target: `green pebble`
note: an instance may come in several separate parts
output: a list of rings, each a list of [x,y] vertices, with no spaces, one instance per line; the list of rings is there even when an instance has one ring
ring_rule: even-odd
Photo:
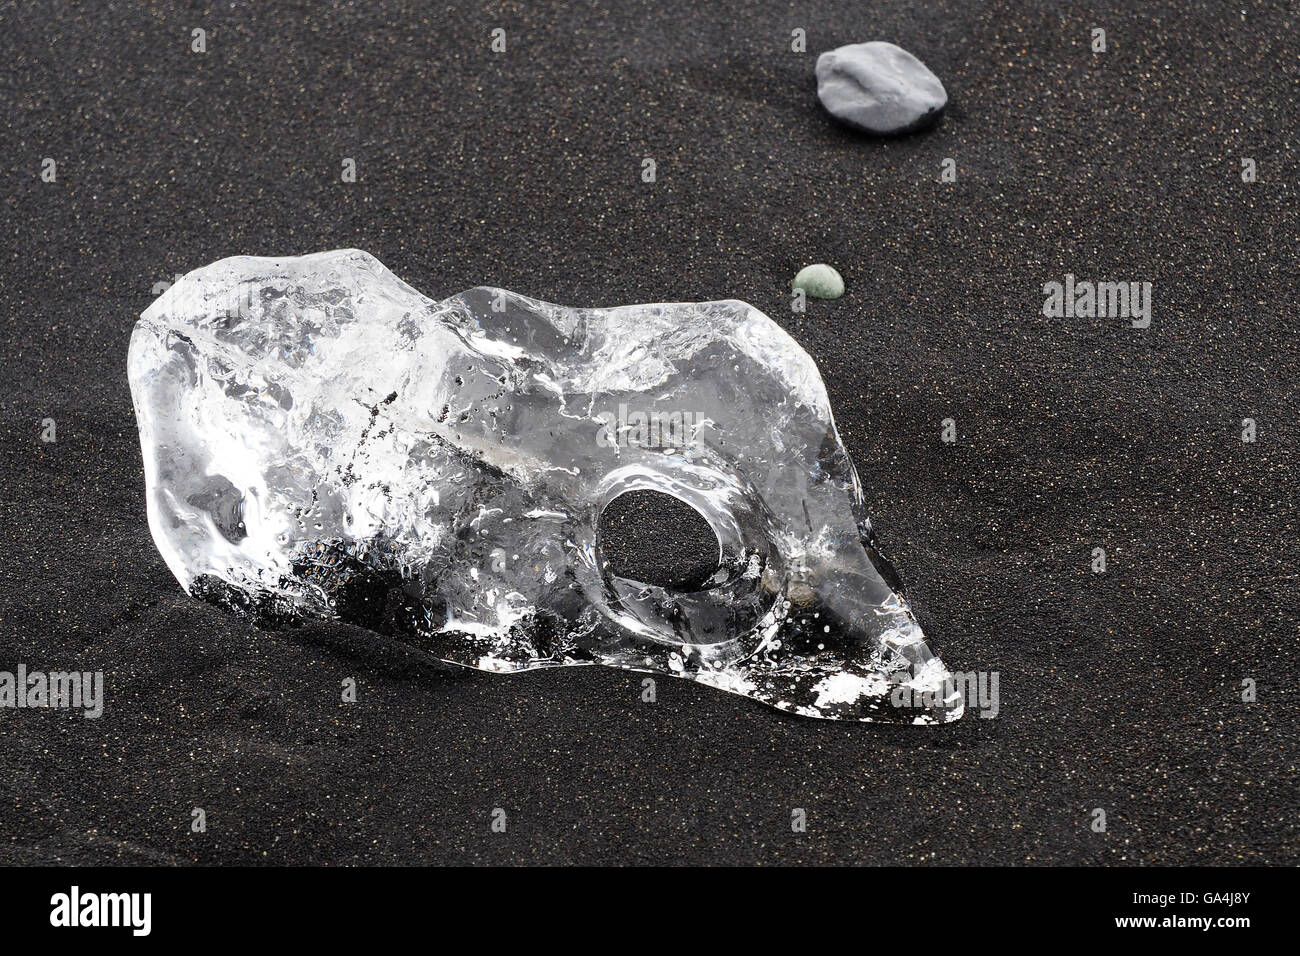
[[[819,263],[805,267],[796,275],[792,286],[797,289],[803,289],[808,296],[824,299],[836,299],[843,295],[845,287],[842,278],[836,270],[828,265]]]

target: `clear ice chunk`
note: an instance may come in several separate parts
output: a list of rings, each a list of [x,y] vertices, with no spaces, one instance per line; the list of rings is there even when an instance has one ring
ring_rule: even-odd
[[[441,661],[497,672],[589,663],[677,675],[812,717],[921,722],[956,720],[964,704],[902,597],[881,576],[893,574],[877,551],[857,474],[838,435],[824,385],[812,358],[768,316],[739,300],[573,310],[497,289],[475,288],[435,303],[362,251],[342,250],[291,258],[231,257],[187,274],[145,310],[130,338],[129,375],[141,440],[150,528],[161,555],[186,592],[274,623],[333,618],[394,635]],[[719,568],[699,590],[680,592],[613,574],[598,533],[605,506],[624,493],[646,490],[671,495],[698,511],[718,538]]]

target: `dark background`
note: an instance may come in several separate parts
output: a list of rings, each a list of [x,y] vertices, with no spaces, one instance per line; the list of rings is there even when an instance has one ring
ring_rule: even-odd
[[[97,722],[63,712],[0,711],[0,862],[352,863],[449,862],[1296,863],[1297,379],[1297,12],[1284,2],[1080,3],[884,2],[165,5],[10,3],[0,5],[0,252],[0,668],[105,670],[107,711]],[[145,521],[141,462],[124,368],[128,335],[156,283],[231,254],[288,255],[360,246],[433,299],[482,283],[573,306],[738,297],[768,312],[817,359],[881,535],[934,646],[952,669],[1000,672],[1001,714],[934,729],[806,721],[691,682],[659,679],[657,704],[640,702],[640,675],[583,667],[509,677],[439,670],[392,641],[341,625],[263,632],[186,597],[155,552]],[[937,130],[892,142],[838,129],[818,108],[812,69],[819,51],[869,39],[892,39],[923,59],[947,85],[951,106]],[[1153,326],[1138,331],[1119,319],[1044,319],[1041,286],[1070,272],[1082,278],[1154,282]],[[819,260],[840,268],[848,294],[792,316],[787,287],[799,267]],[[341,680],[358,680],[360,703],[339,703]],[[357,159],[359,182],[339,182],[342,157]],[[208,833],[189,832],[191,808],[207,809]],[[1108,53],[1090,52],[1091,27],[1107,29]],[[1092,547],[1107,549],[1108,573],[1090,573]],[[189,52],[191,28],[207,30],[207,54]],[[492,808],[508,810],[508,832],[489,832]],[[945,417],[957,420],[959,444],[938,441]],[[943,158],[957,160],[957,184],[938,182]],[[807,29],[808,53],[789,52],[794,27]],[[57,420],[58,443],[39,442],[43,418]],[[1240,158],[1256,159],[1259,181],[1242,183]],[[808,833],[790,832],[794,807],[807,809]],[[658,182],[640,182],[642,158],[657,160]],[[1241,442],[1242,418],[1258,420],[1258,442]],[[1094,807],[1108,811],[1108,833],[1088,828]],[[56,184],[39,180],[45,156],[58,160]],[[506,29],[507,53],[489,52],[493,28]],[[1257,680],[1258,702],[1240,701],[1242,679]]]

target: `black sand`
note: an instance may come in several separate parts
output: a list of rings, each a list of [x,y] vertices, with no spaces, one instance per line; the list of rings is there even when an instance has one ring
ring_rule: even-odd
[[[0,288],[0,668],[104,670],[106,715],[0,710],[0,863],[325,863],[450,862],[1293,863],[1297,861],[1297,379],[1297,19],[1288,3],[905,3],[460,4],[218,5],[202,8],[7,3],[0,7],[0,232],[5,240]],[[144,519],[141,463],[124,367],[129,330],[159,281],[230,254],[288,255],[348,246],[363,247],[432,298],[487,283],[571,306],[739,297],[783,323],[818,361],[881,534],[933,643],[953,669],[1000,672],[1001,713],[936,729],[814,723],[692,683],[660,679],[657,704],[640,702],[640,676],[587,667],[510,677],[438,670],[389,640],[337,625],[265,633],[186,597],[158,557]],[[896,141],[870,141],[834,126],[816,105],[812,64],[820,50],[879,37],[916,52],[947,84],[951,107],[936,130]],[[1114,318],[1044,319],[1042,284],[1065,276],[1154,283],[1151,328]],[[791,316],[787,284],[801,266],[818,260],[843,272],[847,296]],[[361,702],[341,705],[340,681],[357,679]],[[339,183],[342,157],[357,159],[359,182]],[[207,54],[189,53],[191,28],[207,30]],[[789,52],[792,28],[808,30],[808,53]],[[1107,548],[1108,573],[1090,573],[1093,547]],[[1092,26],[1107,29],[1108,52],[1090,52]],[[808,833],[791,833],[791,808],[807,809]],[[189,832],[193,807],[208,811],[207,834]],[[939,442],[942,419],[956,420],[959,443]],[[956,159],[958,182],[938,182],[943,158]],[[489,831],[493,807],[508,811],[507,833]],[[1258,182],[1242,183],[1241,157],[1257,160]],[[492,28],[506,29],[507,53],[489,51]],[[657,160],[657,183],[641,183],[642,158]],[[57,160],[57,182],[40,181],[42,158]],[[44,418],[57,420],[57,443],[39,441]],[[1088,827],[1095,807],[1109,814],[1104,835]],[[1257,442],[1242,443],[1242,418],[1258,422]],[[1241,702],[1242,679],[1257,681],[1258,701]]]

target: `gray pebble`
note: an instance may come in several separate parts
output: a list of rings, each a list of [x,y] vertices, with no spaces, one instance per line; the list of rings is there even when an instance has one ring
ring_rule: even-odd
[[[836,299],[843,295],[845,287],[842,277],[834,268],[826,264],[819,263],[805,267],[796,276],[792,284],[792,288],[803,289],[808,296],[824,299]]]
[[[894,44],[876,41],[844,46],[820,55],[816,65],[819,99],[828,112],[844,123],[873,134],[892,135],[920,129],[934,122],[947,103],[947,95],[942,83],[919,59]]]

